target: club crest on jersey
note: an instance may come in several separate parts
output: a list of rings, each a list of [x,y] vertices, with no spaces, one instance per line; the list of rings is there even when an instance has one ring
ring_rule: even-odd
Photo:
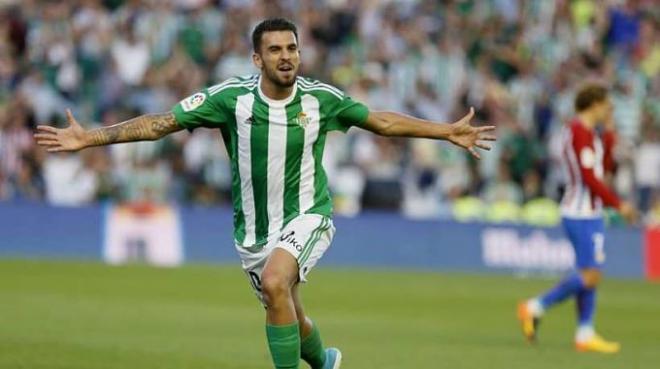
[[[181,101],[181,106],[184,111],[187,112],[191,111],[202,105],[206,98],[206,94],[199,92],[201,93],[196,93],[186,98]]]
[[[309,124],[311,122],[311,118],[307,116],[304,112],[300,112],[294,120],[294,122],[298,125],[303,128],[306,128]]]

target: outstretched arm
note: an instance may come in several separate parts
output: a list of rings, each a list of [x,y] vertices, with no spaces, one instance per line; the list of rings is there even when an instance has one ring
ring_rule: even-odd
[[[87,147],[134,141],[155,140],[169,134],[183,129],[176,121],[172,112],[156,114],[147,114],[110,126],[89,130],[85,130],[76,120],[67,108],[67,118],[69,126],[63,129],[42,125],[37,127],[37,132],[34,136],[40,146],[46,147],[48,152],[77,151]]]
[[[398,137],[412,137],[447,140],[458,146],[465,148],[476,158],[481,158],[475,147],[490,151],[490,145],[479,141],[493,141],[497,138],[488,132],[495,130],[494,126],[475,127],[470,125],[470,121],[474,114],[474,110],[472,107],[469,113],[457,122],[450,124],[441,124],[416,118],[402,114],[393,112],[370,112],[365,123],[362,127],[370,131],[383,136]]]

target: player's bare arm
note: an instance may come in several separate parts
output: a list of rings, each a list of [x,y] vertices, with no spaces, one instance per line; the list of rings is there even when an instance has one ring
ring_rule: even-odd
[[[172,112],[142,115],[114,125],[90,130],[85,130],[76,120],[67,108],[67,118],[69,126],[61,129],[46,125],[37,126],[37,132],[34,136],[40,146],[46,147],[48,152],[77,151],[87,147],[107,145],[117,143],[139,141],[153,141],[172,133],[183,129],[176,121]]]
[[[486,126],[476,127],[469,124],[474,114],[474,110],[472,107],[469,113],[459,120],[451,124],[440,124],[394,112],[370,112],[365,124],[363,127],[370,131],[383,136],[398,137],[412,137],[447,140],[458,146],[465,148],[476,158],[481,158],[475,148],[480,148],[486,150],[490,150],[490,145],[481,141],[493,141],[497,138],[491,133],[495,128],[495,126]]]

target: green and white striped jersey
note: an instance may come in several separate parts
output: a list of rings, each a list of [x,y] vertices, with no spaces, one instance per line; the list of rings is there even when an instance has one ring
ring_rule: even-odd
[[[332,216],[332,204],[325,172],[322,166],[323,151],[327,132],[334,130],[346,131],[353,125],[363,125],[368,115],[368,109],[363,105],[352,100],[335,87],[310,79],[298,77],[291,95],[283,100],[273,100],[264,95],[260,88],[260,74],[243,78],[232,78],[187,97],[175,106],[172,111],[178,123],[189,130],[199,127],[220,128],[231,161],[234,216],[234,239],[240,246],[249,247],[264,245],[273,237],[291,220],[300,214],[311,213]]]

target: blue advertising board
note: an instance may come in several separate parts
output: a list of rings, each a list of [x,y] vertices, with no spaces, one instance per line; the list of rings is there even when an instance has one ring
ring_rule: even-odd
[[[379,267],[487,273],[533,273],[558,274],[571,270],[573,263],[572,248],[560,228],[539,228],[517,225],[496,225],[484,223],[460,223],[452,221],[425,221],[405,219],[394,213],[366,212],[354,218],[335,217],[334,221],[337,231],[333,243],[320,263],[321,266]],[[106,216],[103,207],[59,208],[38,204],[22,204],[0,203],[0,256],[7,257],[102,259]],[[229,208],[210,208],[186,207],[177,209],[181,225],[185,262],[239,263],[232,241],[232,214]],[[605,272],[611,276],[643,278],[642,231],[636,228],[608,228],[605,235],[607,259]]]

